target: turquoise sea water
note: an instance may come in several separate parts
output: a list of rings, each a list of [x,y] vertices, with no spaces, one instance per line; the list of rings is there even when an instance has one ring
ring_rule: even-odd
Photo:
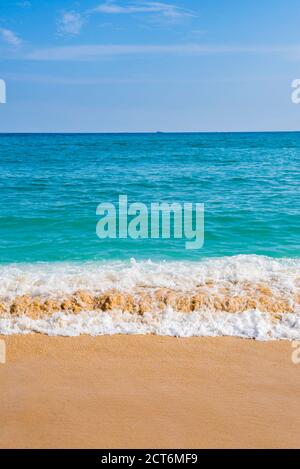
[[[206,257],[219,257],[240,254],[256,254],[274,257],[300,257],[300,133],[202,133],[196,134],[135,134],[45,135],[0,135],[0,263],[18,262],[146,259],[159,260],[197,260]],[[129,202],[197,202],[205,204],[205,244],[201,250],[185,250],[185,239],[100,240],[96,235],[96,225],[99,218],[96,214],[96,206],[103,201],[117,203],[119,194],[127,194]]]

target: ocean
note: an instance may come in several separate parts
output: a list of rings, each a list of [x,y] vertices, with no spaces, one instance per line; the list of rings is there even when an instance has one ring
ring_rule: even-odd
[[[300,339],[300,163],[300,133],[281,133],[104,134],[0,134],[0,313],[0,334],[36,332],[61,335],[128,333],[152,333],[181,336],[202,335],[234,335],[263,339]],[[95,231],[99,217],[95,211],[100,203],[117,204],[119,195],[127,195],[129,203],[203,203],[205,208],[204,244],[201,249],[185,249],[185,239],[149,239],[99,239]]]

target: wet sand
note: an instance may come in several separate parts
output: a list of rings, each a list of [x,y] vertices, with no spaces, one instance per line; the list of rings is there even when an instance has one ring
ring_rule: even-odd
[[[259,342],[234,338],[201,338],[183,339],[149,336],[118,336],[65,338],[37,335],[0,337],[6,341],[7,355],[6,364],[0,364],[0,393],[1,403],[0,448],[250,448],[296,448],[300,446],[300,365],[292,364],[291,355],[293,350],[290,342]]]

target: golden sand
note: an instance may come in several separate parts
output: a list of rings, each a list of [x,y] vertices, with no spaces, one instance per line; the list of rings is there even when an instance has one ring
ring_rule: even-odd
[[[290,342],[258,342],[233,338],[199,338],[181,339],[152,336],[118,336],[65,338],[37,335],[0,337],[6,341],[7,363],[0,366],[0,448],[215,448],[297,448],[300,443],[300,408],[299,403],[300,365],[294,365],[291,360],[292,348]]]

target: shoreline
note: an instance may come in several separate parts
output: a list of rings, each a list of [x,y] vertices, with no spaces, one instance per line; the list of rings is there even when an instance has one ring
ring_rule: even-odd
[[[299,365],[292,364],[291,355],[293,350],[290,342],[284,341],[261,342],[229,337],[174,338],[157,336],[119,335],[95,337],[83,336],[74,338],[52,337],[36,334],[0,337],[6,343],[7,357],[6,364],[0,364],[1,427],[0,432],[0,448],[242,448],[298,448],[300,435],[300,412],[297,395],[300,385]]]

